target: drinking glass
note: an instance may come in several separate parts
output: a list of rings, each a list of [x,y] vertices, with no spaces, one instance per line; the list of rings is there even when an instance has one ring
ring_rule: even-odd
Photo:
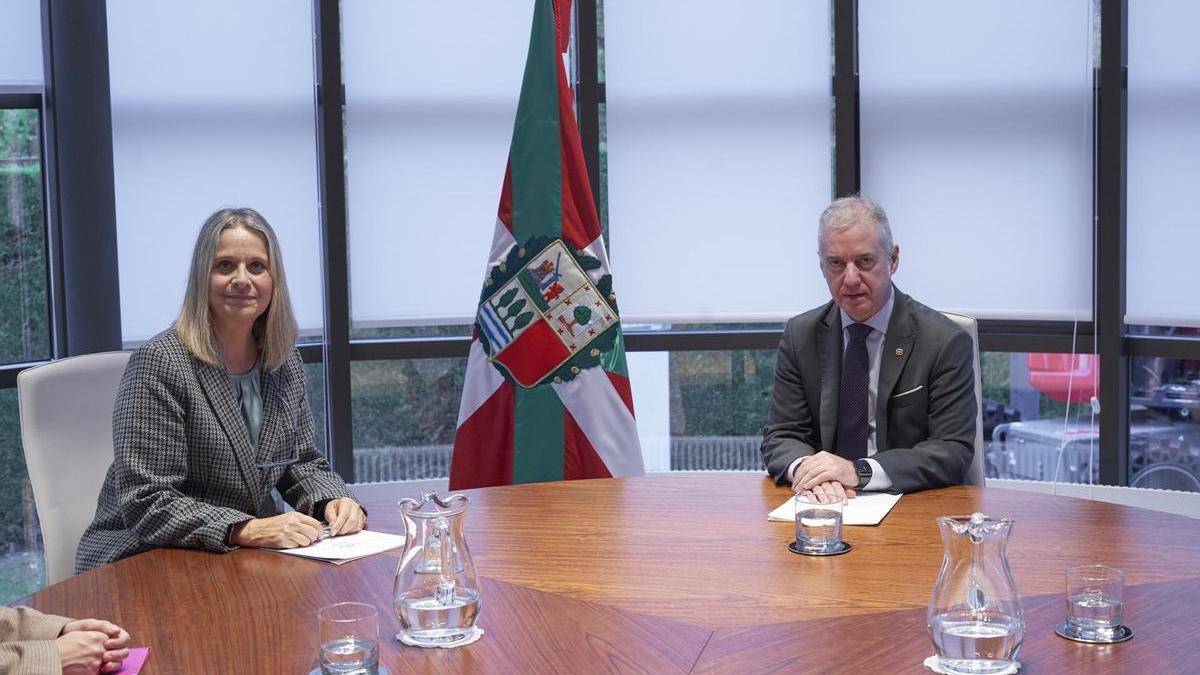
[[[376,607],[368,604],[353,602],[342,602],[320,608],[317,613],[320,639],[320,665],[322,675],[377,675],[379,671],[378,664],[378,613]]]
[[[1067,622],[1069,627],[1082,638],[1103,641],[1112,640],[1123,625],[1123,598],[1124,576],[1121,570],[1107,566],[1094,564],[1068,567],[1066,571],[1066,592]]]
[[[829,503],[820,503],[814,495],[808,495],[796,495],[794,499],[796,545],[800,552],[812,554],[826,554],[840,551],[842,547],[842,527],[845,498]]]

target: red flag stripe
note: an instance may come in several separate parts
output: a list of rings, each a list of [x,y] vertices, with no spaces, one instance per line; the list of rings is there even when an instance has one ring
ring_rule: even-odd
[[[595,478],[611,478],[611,473],[569,411],[564,410],[564,479],[569,480]]]
[[[629,378],[620,374],[609,371],[605,371],[613,387],[630,412],[630,415],[636,417],[634,407],[631,388],[631,384]]]
[[[506,382],[500,386],[492,396],[458,427],[452,459],[449,489],[455,490],[511,484],[513,475],[515,393],[512,385]]]
[[[589,180],[578,128],[575,121],[572,94],[560,58],[558,66],[559,119],[562,172],[562,228],[564,240],[577,249],[582,249],[601,236],[600,224]]]
[[[511,159],[506,164],[506,169],[502,185],[502,189],[498,211],[498,218],[511,233],[513,226],[513,207],[511,173]]]
[[[555,22],[556,44],[559,54],[563,53],[567,50],[569,43],[571,8],[571,0],[554,0],[553,5]]]

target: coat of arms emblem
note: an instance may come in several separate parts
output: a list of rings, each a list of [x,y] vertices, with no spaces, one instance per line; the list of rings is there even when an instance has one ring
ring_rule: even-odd
[[[609,329],[619,324],[611,289],[611,276],[606,274],[594,280],[587,270],[599,270],[601,262],[581,251],[573,251],[559,239],[550,240],[534,256],[527,255],[528,250],[547,241],[541,238],[511,248],[505,261],[491,269],[474,325],[490,360],[512,381],[529,389],[552,379],[559,381],[571,379],[580,369],[596,365],[602,353],[611,348],[618,332]]]

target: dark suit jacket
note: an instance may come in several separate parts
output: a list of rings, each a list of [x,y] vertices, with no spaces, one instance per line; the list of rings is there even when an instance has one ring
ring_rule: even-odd
[[[276,486],[285,500],[297,510],[321,519],[314,511],[320,501],[351,496],[342,480],[332,470],[314,443],[314,422],[306,399],[303,365],[297,351],[279,368],[262,372],[263,415],[257,450],[252,447],[238,400],[226,372],[190,356],[173,330],[167,330],[132,352],[117,395],[113,420],[114,457],[99,496],[95,519],[81,538],[76,557],[76,571],[82,571],[156,547],[183,547],[225,552],[233,548],[226,539],[231,526],[254,517],[269,517],[280,513],[270,493]]]
[[[964,483],[973,456],[978,403],[975,398],[972,341],[970,336],[944,315],[919,303],[894,288],[893,314],[882,347],[875,418],[877,454],[873,456],[891,478],[894,491],[905,492]],[[762,451],[769,472],[779,484],[788,484],[787,469],[795,459],[822,450],[834,452],[843,348],[842,323],[838,307],[832,302],[788,320],[780,345],[772,403],[764,429]]]

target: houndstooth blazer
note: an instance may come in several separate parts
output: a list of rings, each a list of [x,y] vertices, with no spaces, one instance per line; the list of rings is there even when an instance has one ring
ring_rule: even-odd
[[[236,548],[226,541],[231,526],[243,521],[280,514],[271,494],[274,487],[295,510],[321,518],[314,508],[325,500],[351,496],[344,484],[314,445],[314,423],[306,398],[303,366],[298,352],[294,352],[280,368],[262,373],[263,416],[257,451],[252,446],[234,389],[226,372],[192,357],[171,328],[133,351],[116,397],[113,425],[114,457],[99,496],[95,519],[80,539],[75,566],[78,573],[155,547],[181,547],[223,552]]]

